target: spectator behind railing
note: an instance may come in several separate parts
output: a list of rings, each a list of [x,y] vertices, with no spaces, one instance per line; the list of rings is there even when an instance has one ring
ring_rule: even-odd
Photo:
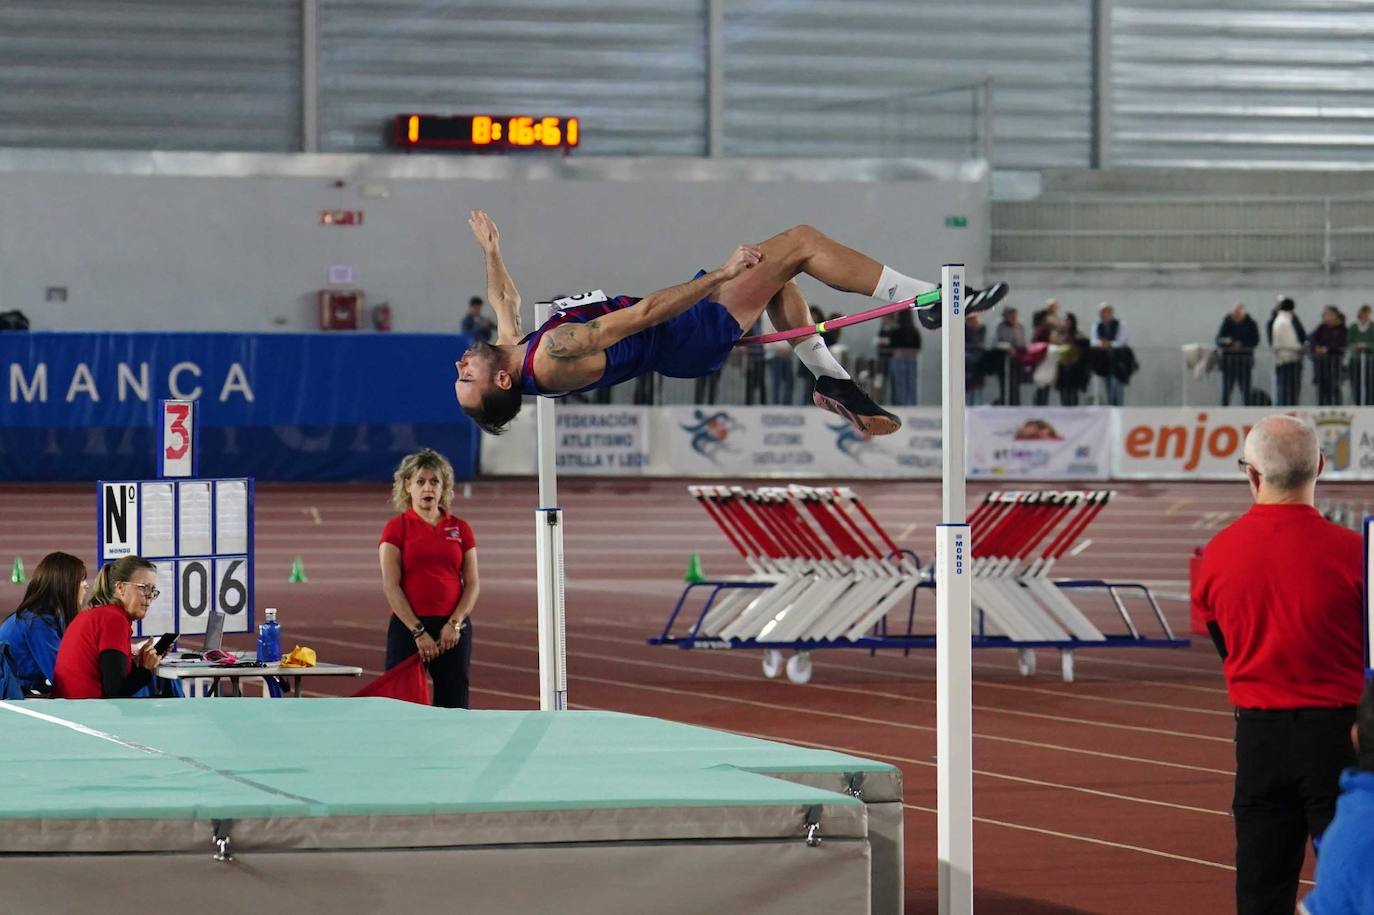
[[[483,316],[484,300],[479,296],[472,296],[469,301],[469,310],[462,320],[461,325],[462,332],[468,335],[474,342],[489,343],[495,334],[495,322]]]
[[[1124,389],[1136,369],[1134,354],[1129,345],[1129,333],[1125,322],[1115,316],[1114,309],[1110,303],[1103,302],[1099,307],[1099,319],[1092,325],[1091,344],[1095,357],[1092,364],[1092,371],[1105,379],[1107,404],[1121,407],[1124,397]]]
[[[1295,312],[1295,303],[1291,297],[1280,296],[1267,328],[1268,341],[1275,354],[1275,405],[1292,406],[1297,404],[1300,392],[1302,369],[1302,354],[1307,341],[1307,334]]]
[[[1059,393],[1061,406],[1079,406],[1081,394],[1088,388],[1089,376],[1087,364],[1089,340],[1080,332],[1076,315],[1069,312],[1055,332],[1053,339],[1057,349],[1057,371],[1054,385]]]
[[[1229,406],[1232,389],[1239,386],[1242,406],[1250,405],[1254,362],[1254,352],[1259,346],[1259,329],[1253,318],[1249,316],[1243,303],[1236,303],[1223,320],[1216,339],[1216,345],[1219,351],[1222,376],[1222,406]]]
[[[921,335],[914,322],[910,309],[897,312],[895,325],[889,332],[890,355],[889,372],[890,403],[899,406],[915,406],[918,402],[918,355],[921,345]]]
[[[1349,372],[1352,400],[1354,405],[1367,405],[1374,401],[1374,320],[1374,309],[1368,304],[1362,304],[1357,313],[1356,323],[1348,328],[1347,336],[1349,347]]]
[[[983,388],[988,366],[987,361],[989,354],[987,347],[987,327],[983,325],[978,314],[971,314],[966,317],[965,338],[965,372],[966,404],[971,405],[981,405],[983,401]]]
[[[1035,406],[1047,406],[1057,377],[1057,362],[1048,350],[1060,325],[1057,300],[1050,299],[1046,308],[1036,312],[1033,318],[1030,344],[1027,348],[1026,360],[1030,369],[1030,378],[1034,385],[1033,402]]]
[[[1347,343],[1347,332],[1344,314],[1333,304],[1323,307],[1321,323],[1314,330],[1310,339],[1314,370],[1314,379],[1318,394],[1318,405],[1323,406],[1333,406],[1342,404],[1340,381]]]
[[[1020,393],[1022,366],[1021,360],[1027,348],[1026,329],[1020,322],[1017,310],[1007,306],[1003,311],[1002,319],[996,327],[994,342],[1001,356],[992,362],[993,372],[998,375],[1001,391],[1000,402],[1004,405],[1021,405]]]
[[[1060,309],[1060,304],[1056,298],[1050,298],[1046,300],[1044,308],[1035,311],[1032,316],[1032,335],[1044,325],[1048,324],[1052,328],[1058,327],[1062,320]]]

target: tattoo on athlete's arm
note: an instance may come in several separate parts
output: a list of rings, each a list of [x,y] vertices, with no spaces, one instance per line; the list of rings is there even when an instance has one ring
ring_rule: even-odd
[[[547,337],[547,353],[555,359],[577,359],[591,354],[599,350],[598,342],[600,327],[597,319],[584,324],[565,324],[554,329]]]

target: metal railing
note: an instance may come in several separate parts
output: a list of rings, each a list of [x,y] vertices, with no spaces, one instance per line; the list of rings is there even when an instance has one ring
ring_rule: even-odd
[[[1238,349],[1220,350],[1209,344],[1188,344],[1181,347],[1181,404],[1201,406],[1299,406],[1360,406],[1374,404],[1374,352],[1363,349],[1332,353],[1315,353],[1307,349],[1287,351]]]

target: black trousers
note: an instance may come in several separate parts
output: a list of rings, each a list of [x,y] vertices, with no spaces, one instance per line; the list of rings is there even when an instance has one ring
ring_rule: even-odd
[[[1249,406],[1254,357],[1246,354],[1223,353],[1221,357],[1222,391],[1222,406],[1229,406],[1233,388],[1239,386],[1241,397],[1241,406]]]
[[[427,665],[433,684],[433,706],[448,708],[470,708],[469,686],[472,646],[472,626],[470,618],[463,623],[458,646],[454,649],[440,654]],[[393,613],[387,632],[385,669],[389,670],[419,652],[416,644],[407,627]],[[446,617],[419,617],[432,638],[438,643]]]
[[[1235,746],[1237,765],[1233,811],[1237,840],[1236,863],[1237,915],[1290,915],[1295,910],[1298,884],[1308,838],[1320,837],[1334,816],[1340,771],[1357,763],[1350,736],[1356,709],[1349,708],[1276,710],[1237,709]]]
[[[1275,405],[1296,405],[1299,399],[1302,370],[1302,362],[1279,364],[1276,368],[1276,395],[1274,401]]]

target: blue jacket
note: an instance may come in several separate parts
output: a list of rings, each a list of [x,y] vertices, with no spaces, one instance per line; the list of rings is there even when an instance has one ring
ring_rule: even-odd
[[[8,644],[14,665],[14,673],[25,689],[47,692],[52,678],[59,645],[63,635],[59,618],[27,610],[18,614],[12,614],[0,624],[0,643]]]
[[[1315,888],[1303,901],[1300,910],[1308,915],[1374,915],[1374,831],[1370,825],[1374,820],[1374,770],[1350,769],[1342,774],[1340,782],[1342,793],[1338,800],[1335,817],[1322,836],[1315,877]]]

